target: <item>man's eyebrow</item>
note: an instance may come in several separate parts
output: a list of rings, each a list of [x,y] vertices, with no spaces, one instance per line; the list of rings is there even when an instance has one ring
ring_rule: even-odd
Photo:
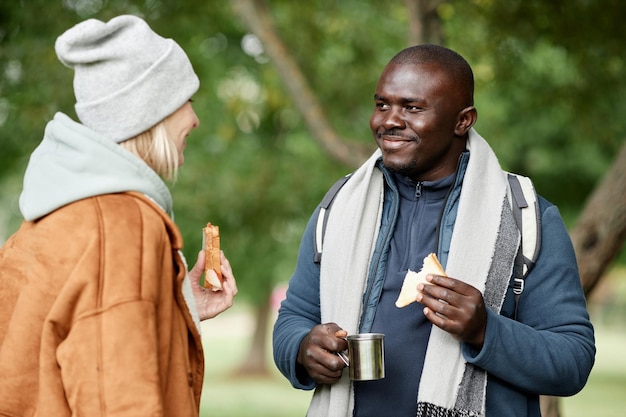
[[[405,103],[422,103],[422,104],[426,102],[424,99],[418,98],[409,98],[411,97],[402,99],[402,102]]]
[[[407,98],[402,98],[400,101],[405,104],[408,103],[422,103],[426,102],[422,99],[418,98],[406,97]],[[383,96],[376,94],[374,94],[374,100],[381,101],[386,101],[387,99]]]

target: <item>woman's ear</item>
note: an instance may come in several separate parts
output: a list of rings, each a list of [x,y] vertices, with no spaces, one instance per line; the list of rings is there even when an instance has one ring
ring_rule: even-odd
[[[475,106],[469,106],[460,111],[458,117],[457,123],[455,127],[455,135],[460,136],[465,136],[469,130],[475,123],[477,119],[477,112]]]

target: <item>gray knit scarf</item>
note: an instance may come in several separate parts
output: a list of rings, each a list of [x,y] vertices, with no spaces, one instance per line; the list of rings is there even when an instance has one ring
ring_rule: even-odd
[[[460,279],[482,291],[487,306],[496,312],[500,311],[511,273],[519,242],[519,236],[510,207],[506,174],[501,168],[495,155],[485,140],[472,129],[467,142],[470,158],[464,178],[449,255],[445,268],[448,275]],[[374,164],[381,154],[378,150],[352,176],[337,196],[328,219],[320,277],[321,321],[337,323],[351,334],[358,332],[364,291],[369,273],[369,266],[380,226],[384,191],[383,176]],[[485,416],[486,373],[466,362],[461,354],[461,343],[436,326],[432,327],[417,399],[419,417]],[[354,401],[353,387],[345,371],[342,379],[334,385],[318,385],[306,416],[313,417],[343,417],[352,416]]]

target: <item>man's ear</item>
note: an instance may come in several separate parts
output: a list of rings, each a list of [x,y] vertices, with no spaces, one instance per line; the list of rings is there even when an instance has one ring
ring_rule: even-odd
[[[460,111],[458,117],[457,123],[455,127],[455,135],[460,136],[465,136],[469,130],[475,123],[477,119],[477,112],[475,106],[469,106]]]

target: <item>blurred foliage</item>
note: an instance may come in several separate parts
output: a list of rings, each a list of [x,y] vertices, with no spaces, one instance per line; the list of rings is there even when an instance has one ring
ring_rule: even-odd
[[[626,13],[626,3],[619,0],[552,0],[512,0],[504,2],[492,0],[456,1],[447,6],[448,33],[463,34],[450,37],[450,45],[466,57],[476,70],[479,117],[477,128],[494,147],[503,164],[510,170],[532,176],[540,193],[559,205],[567,222],[571,227],[585,199],[611,163],[617,151],[626,139],[626,124],[620,116],[626,112],[626,57],[623,52],[624,36],[619,17]]]
[[[121,13],[141,14],[159,34],[176,39],[188,53],[202,82],[193,104],[202,124],[188,140],[185,165],[172,189],[177,221],[184,235],[187,256],[192,263],[201,243],[201,228],[208,220],[221,226],[222,245],[233,266],[241,291],[240,296],[256,303],[265,301],[275,283],[288,280],[294,265],[300,236],[313,209],[333,181],[350,170],[331,161],[311,140],[262,47],[234,17],[228,1],[202,0],[147,0],[139,2],[124,0],[24,0],[0,3],[0,184],[14,184],[25,168],[29,154],[40,142],[45,124],[59,110],[73,117],[72,72],[57,61],[53,47],[55,38],[75,23],[90,17],[106,20]],[[570,226],[599,177],[605,172],[626,134],[626,121],[621,117],[626,105],[623,36],[618,30],[618,17],[626,13],[626,4],[616,0],[522,1],[469,0],[445,2],[438,11],[445,25],[447,45],[463,54],[475,69],[479,132],[491,143],[507,169],[532,176],[540,192],[560,206]],[[277,27],[325,108],[327,117],[338,132],[374,146],[368,124],[376,80],[387,61],[407,44],[408,20],[404,1],[320,0],[301,2],[267,1]],[[16,213],[15,187],[3,187],[0,199],[4,211]],[[10,217],[9,232],[17,229],[19,217]]]

